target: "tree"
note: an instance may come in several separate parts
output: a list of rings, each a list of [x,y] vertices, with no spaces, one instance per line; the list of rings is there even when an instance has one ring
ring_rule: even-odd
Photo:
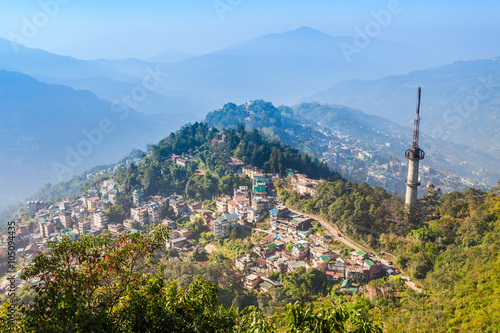
[[[230,237],[229,235],[230,240],[234,240],[233,241],[237,239],[238,237],[238,235],[237,228],[233,228],[230,233]]]
[[[156,228],[149,236],[140,233],[120,235],[115,241],[108,236],[84,236],[76,241],[64,236],[60,242],[49,242],[50,251],[46,253],[39,253],[31,264],[24,270],[22,279],[38,279],[42,283],[35,287],[36,295],[31,305],[20,309],[24,316],[26,331],[48,332],[71,331],[99,332],[112,330],[113,322],[109,316],[116,311],[119,301],[132,286],[136,286],[142,275],[139,271],[147,258],[154,256],[155,251],[162,247],[168,234],[166,228]]]

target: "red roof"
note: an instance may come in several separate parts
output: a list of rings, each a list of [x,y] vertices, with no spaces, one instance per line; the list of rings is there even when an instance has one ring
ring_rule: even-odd
[[[230,200],[229,202],[228,200],[228,205],[235,206],[239,205],[238,204],[236,201],[232,200]]]
[[[325,271],[326,275],[332,276],[335,279],[344,278],[344,273],[332,271]]]
[[[262,266],[264,266],[268,263],[263,259],[261,258],[257,258],[256,260],[256,264],[257,263]]]
[[[357,265],[355,262],[349,259],[346,259],[346,261],[348,264],[353,266]]]
[[[243,196],[238,196],[234,198],[234,201],[239,202],[245,202],[249,200]]]

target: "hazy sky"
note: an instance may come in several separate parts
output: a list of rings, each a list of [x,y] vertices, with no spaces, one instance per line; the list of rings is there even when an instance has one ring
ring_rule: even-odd
[[[172,48],[196,54],[208,53],[231,45],[235,43],[273,32],[281,32],[305,26],[309,26],[330,34],[353,36],[355,27],[364,28],[373,18],[371,13],[386,9],[396,0],[383,1],[367,0],[354,1],[324,0],[313,1],[295,0],[280,1],[248,0],[193,0],[165,1],[147,0],[140,1],[120,0],[44,0],[38,1],[0,0],[0,36],[4,38],[21,38],[25,45],[83,59],[106,58],[126,58],[130,57],[147,58]],[[389,24],[382,28],[377,38],[401,42],[412,45],[444,60],[465,60],[500,56],[500,1],[494,0],[459,1],[400,0],[400,13],[391,15]]]

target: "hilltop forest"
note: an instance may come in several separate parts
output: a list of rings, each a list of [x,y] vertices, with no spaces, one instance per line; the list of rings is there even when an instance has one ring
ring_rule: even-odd
[[[228,129],[221,132],[215,128],[210,128],[204,123],[197,123],[183,127],[176,133],[171,134],[156,145],[152,145],[150,156],[145,157],[140,165],[133,164],[118,171],[113,177],[120,183],[127,193],[144,188],[146,195],[170,195],[174,192],[179,194],[184,193],[189,197],[204,200],[213,198],[220,194],[232,193],[234,188],[246,181],[227,170],[227,163],[232,158],[236,158],[247,164],[251,164],[260,168],[269,173],[277,173],[282,177],[286,175],[285,169],[289,168],[294,169],[318,179],[335,180],[341,179],[340,175],[329,169],[326,164],[309,155],[301,153],[298,149],[293,148],[278,141],[265,137],[256,130],[246,131],[242,124],[235,129]],[[170,162],[169,157],[172,154],[176,154],[192,160],[185,168]]]

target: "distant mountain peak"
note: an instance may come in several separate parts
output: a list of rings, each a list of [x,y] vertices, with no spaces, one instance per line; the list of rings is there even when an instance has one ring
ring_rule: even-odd
[[[303,26],[291,31],[306,33],[318,33],[325,34],[325,33],[317,29],[312,28],[312,27],[307,26]]]
[[[181,50],[175,49],[170,49],[157,55],[153,57],[147,59],[147,61],[152,62],[171,63],[186,60],[195,57],[196,55],[185,52]]]

